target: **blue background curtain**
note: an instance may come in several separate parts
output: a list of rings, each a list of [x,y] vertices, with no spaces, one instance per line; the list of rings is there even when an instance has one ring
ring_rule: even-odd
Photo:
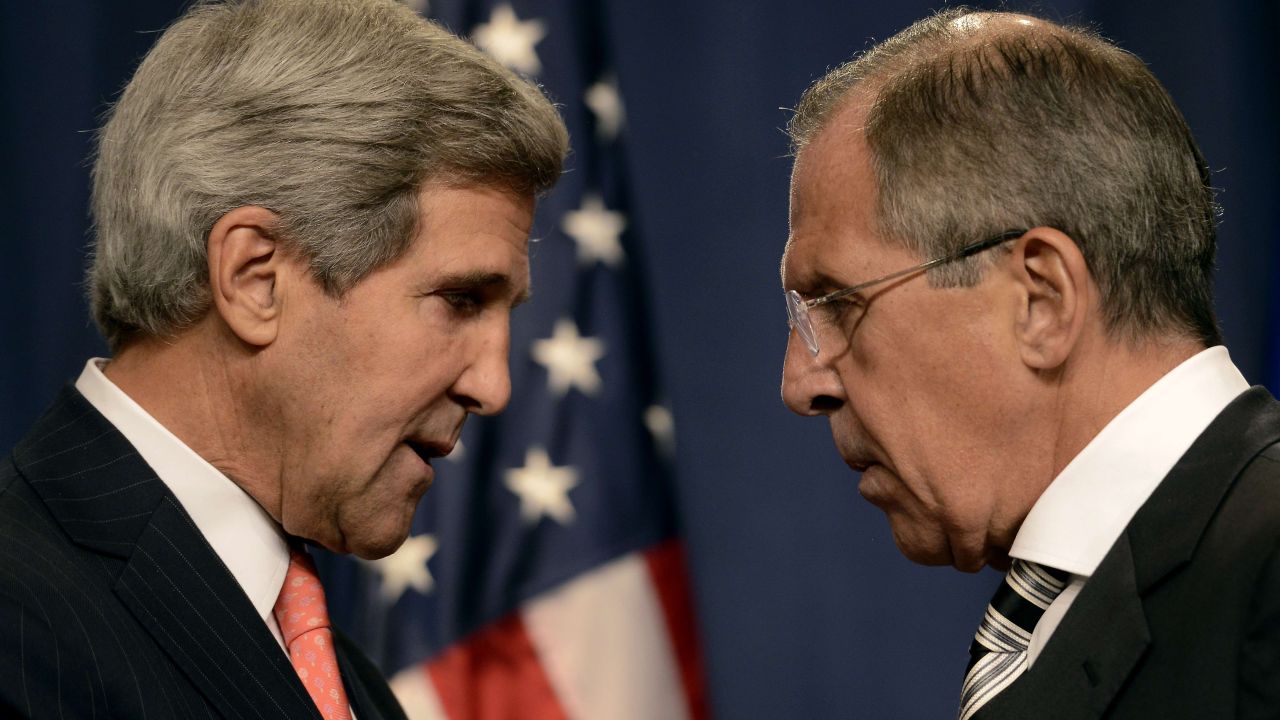
[[[834,454],[825,422],[791,417],[777,397],[786,326],[777,270],[787,227],[788,144],[782,129],[803,88],[828,68],[939,6],[932,2],[740,2],[642,3],[602,2],[626,108],[635,220],[646,227],[644,252],[660,362],[676,418],[680,511],[687,538],[714,709],[718,717],[944,717],[953,712],[968,645],[996,576],[917,567],[898,555],[881,514],[858,498],[855,479]],[[99,118],[155,37],[187,4],[178,0],[6,2],[0,12],[0,158],[0,394],[0,446],[10,447],[63,383],[74,378],[87,357],[105,352],[87,316],[81,279],[88,228],[88,157]],[[1049,17],[1094,26],[1146,60],[1178,101],[1209,159],[1223,207],[1217,282],[1218,308],[1231,354],[1250,381],[1278,388],[1280,363],[1275,344],[1280,297],[1275,285],[1280,154],[1277,137],[1280,7],[1276,2],[1110,1],[1021,4]],[[517,15],[537,17],[538,0],[513,0]]]

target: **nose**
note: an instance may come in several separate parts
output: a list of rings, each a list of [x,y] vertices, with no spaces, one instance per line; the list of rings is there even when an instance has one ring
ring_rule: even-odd
[[[798,414],[808,416],[832,414],[848,400],[838,374],[828,363],[827,358],[822,354],[815,358],[803,341],[794,330],[790,333],[784,360],[782,386],[782,399],[789,409]]]
[[[468,363],[453,385],[452,391],[455,398],[468,412],[480,415],[493,415],[501,412],[508,404],[511,394],[509,363],[510,329],[508,316],[502,312],[502,318],[494,318],[485,331],[474,338]]]

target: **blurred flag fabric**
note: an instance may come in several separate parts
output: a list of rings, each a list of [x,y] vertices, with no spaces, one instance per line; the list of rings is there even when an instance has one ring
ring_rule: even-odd
[[[589,0],[534,0],[509,2],[419,1],[406,3],[473,42],[500,62],[543,85],[564,116],[574,144],[564,176],[552,194],[540,201],[530,251],[534,298],[515,312],[512,322],[512,401],[503,416],[470,419],[452,456],[436,463],[436,481],[421,505],[408,542],[390,558],[370,563],[335,557],[321,560],[334,617],[386,671],[410,718],[489,719],[700,719],[708,716],[682,545],[679,540],[670,467],[674,431],[671,413],[663,404],[648,329],[640,244],[644,235],[627,202],[624,104],[614,75],[600,4]]]

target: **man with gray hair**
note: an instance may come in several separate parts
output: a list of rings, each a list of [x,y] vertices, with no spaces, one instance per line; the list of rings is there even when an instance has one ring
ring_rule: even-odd
[[[860,475],[860,494],[887,513],[897,547],[914,561],[976,571],[987,565],[1010,570],[978,627],[961,693],[960,718],[1277,717],[1280,705],[1280,405],[1262,388],[1250,389],[1222,346],[1212,307],[1216,208],[1206,163],[1169,96],[1139,59],[1090,33],[1022,15],[954,10],[923,20],[820,79],[805,93],[790,128],[797,149],[791,188],[791,228],[781,271],[792,325],[783,374],[783,400],[799,415],[827,416],[840,455]]]
[[[32,717],[128,717],[395,718],[404,716],[376,668],[329,621],[306,543],[371,559],[386,556],[405,540],[417,503],[432,482],[431,459],[449,454],[468,415],[498,413],[509,399],[509,311],[529,295],[528,241],[535,196],[556,182],[567,147],[565,126],[540,90],[393,0],[229,0],[198,3],[162,35],[138,69],[101,131],[93,174],[94,247],[88,280],[95,317],[112,350],[111,360],[91,360],[0,469],[0,714]]]

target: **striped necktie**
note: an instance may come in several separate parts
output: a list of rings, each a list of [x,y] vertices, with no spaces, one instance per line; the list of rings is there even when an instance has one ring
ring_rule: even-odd
[[[1068,573],[1021,560],[1015,560],[988,607],[970,649],[971,658],[967,669],[961,696],[959,720],[968,720],[987,702],[1015,681],[1028,667],[1028,648],[1034,627],[1046,609],[1066,586]]]

